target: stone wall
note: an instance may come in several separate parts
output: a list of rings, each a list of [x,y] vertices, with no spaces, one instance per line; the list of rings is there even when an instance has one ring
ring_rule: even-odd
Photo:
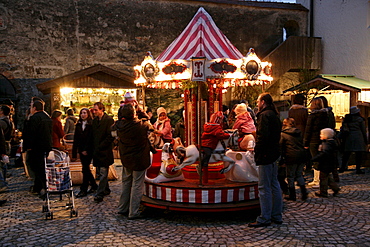
[[[56,78],[99,63],[129,74],[133,73],[133,65],[140,64],[147,50],[151,51],[154,57],[158,56],[182,31],[197,11],[199,7],[203,7],[213,18],[218,27],[243,54],[247,54],[249,47],[254,47],[258,56],[262,58],[275,48],[282,40],[282,28],[289,21],[295,21],[299,27],[298,35],[305,36],[307,32],[307,11],[303,8],[298,8],[291,4],[275,3],[265,7],[258,7],[258,3],[254,2],[253,6],[244,6],[240,4],[234,4],[230,1],[223,3],[212,3],[212,1],[164,1],[128,0],[103,0],[99,1],[85,0],[51,0],[47,1],[29,0],[2,0],[0,4],[0,72],[4,73],[10,79],[16,78],[23,92],[21,102],[28,102],[29,98],[37,93],[36,84],[51,78]]]

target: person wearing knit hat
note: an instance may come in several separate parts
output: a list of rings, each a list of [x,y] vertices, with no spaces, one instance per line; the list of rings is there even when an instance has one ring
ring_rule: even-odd
[[[171,120],[167,117],[167,113],[165,109],[166,108],[160,107],[157,109],[157,113],[158,117],[157,120],[154,124],[153,126],[155,130],[153,131],[156,135],[156,139],[154,143],[154,144],[158,149],[162,148],[164,143],[169,143],[173,140],[172,133],[172,127],[170,121]]]
[[[234,112],[235,110],[237,120],[235,122],[233,126],[233,129],[238,129],[239,135],[238,143],[240,144],[245,136],[252,133],[256,132],[256,128],[254,122],[252,118],[247,110],[247,108],[246,104],[242,103],[236,106]],[[241,148],[239,144],[239,146],[242,151],[242,146]]]
[[[124,96],[125,99],[124,104],[130,103],[131,104],[134,106],[136,106],[138,104],[136,100],[134,95],[130,92],[127,92]]]
[[[351,106],[350,109],[350,113],[345,115],[340,129],[340,135],[343,142],[344,153],[343,154],[341,167],[338,172],[343,172],[348,169],[348,162],[350,157],[353,152],[355,153],[356,174],[362,174],[366,173],[361,169],[363,158],[367,150],[368,138],[367,140],[366,126],[364,117],[361,115],[360,110],[357,106]]]
[[[332,176],[334,169],[337,169],[338,162],[337,155],[337,150],[338,148],[335,140],[334,139],[334,131],[330,128],[325,128],[320,131],[320,138],[322,142],[319,147],[319,151],[317,155],[311,160],[319,163],[318,169],[320,172],[320,191],[315,193],[316,196],[321,197],[328,197],[328,187],[334,191],[333,196],[335,196],[339,193],[340,189],[338,185],[334,180]]]

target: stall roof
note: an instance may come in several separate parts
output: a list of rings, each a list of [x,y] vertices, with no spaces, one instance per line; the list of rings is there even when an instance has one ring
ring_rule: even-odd
[[[321,89],[327,87],[326,91],[327,90],[335,90],[352,91],[359,92],[365,90],[365,91],[370,90],[370,81],[363,80],[356,77],[352,75],[345,75],[325,74],[321,74],[312,80],[308,82],[300,84],[290,88],[283,91],[284,94],[288,92],[304,90],[302,89],[307,88],[316,88]]]
[[[37,84],[38,89],[45,94],[49,93],[55,89],[62,87],[87,88],[134,88],[138,87],[134,83],[134,77],[113,69],[100,64],[94,66],[74,72],[70,74],[54,79],[41,83]]]

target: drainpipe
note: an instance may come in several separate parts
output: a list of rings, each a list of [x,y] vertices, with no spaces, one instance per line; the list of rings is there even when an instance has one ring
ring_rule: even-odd
[[[314,0],[310,0],[310,37],[314,37]]]

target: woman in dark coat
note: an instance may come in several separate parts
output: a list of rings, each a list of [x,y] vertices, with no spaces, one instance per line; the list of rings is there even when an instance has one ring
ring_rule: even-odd
[[[120,118],[111,129],[116,132],[119,138],[119,149],[121,160],[123,166],[122,177],[122,191],[118,207],[119,211],[118,214],[128,215],[128,219],[135,219],[142,218],[139,209],[144,187],[145,171],[151,165],[150,156],[150,146],[148,138],[148,131],[153,129],[148,121],[138,119],[134,107],[130,104],[126,104],[118,110]]]
[[[366,150],[367,144],[366,130],[365,126],[365,122],[364,118],[360,114],[360,109],[353,105],[350,109],[350,114],[346,114],[342,124],[342,128],[341,129],[346,131],[346,137],[344,141],[344,152],[342,160],[342,165],[339,171],[340,173],[347,169],[347,164],[350,156],[353,151],[356,155],[356,174],[364,174],[364,172],[360,169],[363,155]]]
[[[310,150],[311,157],[315,157],[317,154],[319,146],[321,142],[320,137],[320,133],[321,129],[328,128],[329,117],[327,111],[324,107],[322,99],[318,98],[314,98],[311,103],[310,109],[311,111],[308,117],[305,131],[304,136],[304,147]],[[319,187],[319,171],[315,169],[314,172],[314,179],[311,183],[307,184],[311,186]],[[313,166],[318,166],[317,161]]]
[[[76,125],[75,129],[73,146],[72,153],[72,159],[77,159],[77,153],[79,154],[82,166],[83,182],[80,188],[80,192],[78,193],[76,197],[82,197],[87,196],[88,193],[93,193],[97,190],[97,185],[93,175],[92,174],[90,168],[92,157],[92,152],[91,145],[89,145],[92,132],[92,119],[91,112],[86,108],[82,108],[79,115],[79,119]],[[88,191],[89,184],[92,188]]]

